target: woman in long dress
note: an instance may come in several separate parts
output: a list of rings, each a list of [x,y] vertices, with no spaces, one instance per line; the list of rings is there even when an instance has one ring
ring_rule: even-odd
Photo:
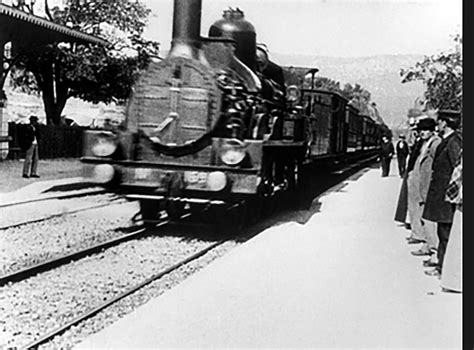
[[[454,214],[452,227],[450,233],[443,264],[441,276],[441,286],[443,291],[452,292],[462,292],[462,234],[463,226],[462,193],[463,189],[462,180],[462,150],[456,166],[453,171],[451,179],[446,192],[446,201],[453,203],[456,207]]]

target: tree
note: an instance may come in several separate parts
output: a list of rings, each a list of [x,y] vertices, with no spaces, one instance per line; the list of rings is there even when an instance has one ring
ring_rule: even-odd
[[[423,114],[423,113],[420,109],[414,108],[410,108],[407,113],[407,117],[410,119],[411,118],[416,118]]]
[[[462,36],[458,34],[454,36],[454,49],[445,53],[442,52],[436,55],[430,56],[425,56],[421,62],[417,62],[413,67],[406,69],[401,69],[400,74],[402,77],[402,83],[414,81],[422,81],[426,86],[425,97],[427,104],[426,109],[451,109],[460,110],[462,107],[462,88],[463,80],[462,57]]]
[[[339,82],[329,78],[323,77],[316,77],[314,81],[314,88],[317,89],[340,93],[341,89],[340,88],[340,84]],[[305,77],[304,83],[304,87],[307,88],[311,88],[311,83],[312,83],[310,74]]]
[[[384,124],[384,122],[377,108],[377,106],[375,102],[373,102],[367,107],[368,109],[368,113],[369,117],[375,121],[379,124]]]
[[[158,55],[159,43],[145,40],[142,36],[150,10],[138,1],[132,0],[104,0],[90,1],[68,0],[64,8],[56,7],[49,9],[46,2],[46,12],[53,22],[71,27],[85,33],[92,34],[107,40],[110,44],[106,47],[90,44],[61,43],[36,49],[25,54],[17,60],[12,73],[12,81],[15,86],[27,91],[41,92],[48,124],[60,124],[62,112],[69,98],[76,97],[92,103],[104,102],[108,104],[112,101],[123,102],[129,96],[132,86],[142,69],[146,68],[152,57]]]
[[[359,110],[361,114],[370,116],[371,115],[369,107],[370,99],[371,101],[371,96],[370,92],[358,84],[356,83],[353,87],[350,83],[346,83],[341,93],[346,99],[348,99],[350,104],[355,107]]]
[[[314,88],[337,93],[341,95],[350,102],[348,103],[358,109],[361,114],[369,116],[378,123],[384,123],[376,107],[375,102],[371,102],[371,93],[367,90],[357,83],[353,85],[349,83],[345,84],[342,90],[340,86],[340,82],[324,77],[316,77],[314,81]],[[303,87],[306,88],[311,88],[312,81],[311,80],[311,76],[308,74],[304,76]]]

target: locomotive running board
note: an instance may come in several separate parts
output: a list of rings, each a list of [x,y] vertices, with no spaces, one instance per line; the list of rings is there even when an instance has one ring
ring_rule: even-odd
[[[167,200],[176,201],[180,201],[188,203],[201,204],[222,205],[227,203],[221,200],[213,200],[194,198],[171,197],[168,197]],[[124,196],[128,199],[138,200],[142,199],[149,200],[164,200],[165,198],[164,196],[156,195],[149,195],[133,194],[129,194],[131,195],[126,195]]]

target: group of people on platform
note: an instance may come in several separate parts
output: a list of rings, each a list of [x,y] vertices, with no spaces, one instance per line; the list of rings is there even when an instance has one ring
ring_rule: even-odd
[[[410,253],[416,256],[426,256],[430,258],[423,261],[423,266],[431,269],[425,271],[426,275],[439,277],[444,291],[462,292],[462,152],[462,138],[459,130],[461,123],[461,113],[456,111],[439,110],[436,119],[426,116],[419,118],[417,124],[411,129],[413,140],[410,144],[401,137],[396,146],[399,170],[399,174],[403,179],[394,220],[404,223],[411,233],[407,238],[408,244],[421,244],[420,248]],[[394,154],[394,148],[386,145],[387,153]],[[389,171],[385,172],[384,165],[382,161],[382,176],[387,176]]]

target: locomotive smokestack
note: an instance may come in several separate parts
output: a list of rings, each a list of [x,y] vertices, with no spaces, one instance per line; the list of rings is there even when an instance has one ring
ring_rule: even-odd
[[[173,28],[172,37],[171,49],[168,57],[178,56],[193,59],[203,60],[203,54],[200,49],[201,43],[200,35],[201,25],[201,20],[202,0],[174,0]]]

